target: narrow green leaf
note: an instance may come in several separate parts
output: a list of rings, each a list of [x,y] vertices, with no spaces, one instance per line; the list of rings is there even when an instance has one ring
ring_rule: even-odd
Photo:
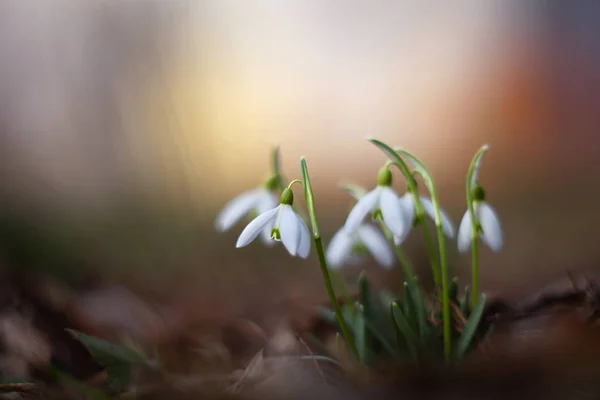
[[[144,358],[135,351],[127,347],[118,345],[98,338],[87,335],[71,329],[67,329],[68,332],[87,347],[95,361],[105,367],[116,365],[129,364],[148,364],[148,360]]]
[[[471,312],[470,304],[471,292],[470,286],[466,285],[465,290],[464,296],[460,304],[460,308],[461,312],[465,318],[468,318]]]
[[[403,338],[410,351],[413,358],[417,359],[417,344],[419,343],[419,339],[411,327],[401,309],[398,303],[393,302],[391,306],[391,313],[395,326],[397,330],[397,336]]]
[[[368,338],[368,334],[365,321],[364,311],[361,305],[357,303],[357,312],[354,319],[353,328],[354,337],[356,348],[358,352],[359,357],[359,361],[364,364],[368,364],[370,355],[369,353]]]
[[[315,203],[314,199],[314,195],[309,175],[306,161],[303,156],[301,159],[301,166],[302,178],[306,203],[309,213],[310,220],[314,238],[320,238],[320,232],[318,226],[318,222],[316,216]]]
[[[416,325],[418,329],[418,333],[420,338],[420,343],[425,344],[428,336],[427,315],[427,311],[425,307],[425,301],[423,297],[421,289],[416,280],[409,278],[406,282],[409,295],[411,301],[407,301],[409,321],[410,320],[416,321]]]
[[[454,277],[451,282],[450,284],[449,291],[449,299],[456,304],[458,304],[459,303],[458,299],[459,287],[459,281],[458,277]]]
[[[359,276],[358,282],[359,284],[359,300],[364,309],[364,313],[371,318],[374,306],[373,301],[374,299],[372,287],[367,276],[364,270]]]
[[[336,314],[332,309],[325,307],[320,306],[315,308],[317,318],[329,323],[339,329],[340,329],[340,326],[338,318]],[[345,321],[348,326],[352,327],[356,313],[354,309],[355,307],[353,303],[349,305],[342,305],[341,310],[342,314]]]
[[[382,304],[385,308],[387,310],[389,310],[389,305],[396,300],[396,296],[388,290],[382,289],[379,293],[380,300]]]
[[[393,347],[385,336],[385,334],[380,331],[376,326],[374,326],[373,322],[369,320],[367,316],[363,313],[364,324],[370,334],[372,338],[377,340],[377,343],[381,345],[389,355],[393,356],[397,356],[397,351]],[[374,352],[374,347],[370,347],[370,352],[373,356]]]
[[[468,170],[467,177],[467,188],[472,192],[473,187],[479,178],[479,171],[483,158],[485,154],[489,149],[489,145],[483,145],[476,153],[473,158]]]
[[[108,381],[111,388],[117,392],[120,392],[128,388],[131,384],[133,380],[134,374],[133,376],[134,370],[132,364],[128,364],[107,367],[106,371],[108,376]]]
[[[476,306],[473,311],[469,317],[466,325],[458,341],[456,351],[456,355],[458,361],[463,358],[470,347],[477,332],[478,327],[481,321],[481,319],[485,310],[486,298],[485,294],[481,296]]]
[[[393,149],[400,155],[405,157],[415,168],[415,169],[423,179],[424,182],[430,192],[435,192],[435,187],[432,175],[430,171],[426,165],[419,159],[415,156],[409,152],[403,149]]]
[[[409,290],[407,282],[404,282],[404,299],[402,305],[404,315],[408,322],[410,327],[416,332],[419,332],[419,324],[418,319],[416,313],[416,309],[415,305],[413,301],[412,295]]]
[[[381,141],[377,139],[371,138],[366,139],[377,147],[384,152],[389,159],[394,162],[401,171],[405,178],[410,189],[412,193],[417,193],[416,182],[407,164],[393,148]]]

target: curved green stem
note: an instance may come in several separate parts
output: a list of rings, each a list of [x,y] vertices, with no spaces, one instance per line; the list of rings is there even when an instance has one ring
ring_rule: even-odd
[[[466,190],[466,198],[468,210],[471,217],[472,237],[472,277],[471,306],[474,308],[479,298],[479,270],[478,247],[478,237],[479,221],[474,209],[474,188],[478,180],[479,169],[484,155],[489,147],[485,144],[476,153],[470,165],[467,173]]]
[[[424,223],[421,222],[425,213],[419,195],[417,182],[406,163],[396,152],[396,151],[384,143],[376,139],[369,139],[371,142],[384,151],[393,164],[397,166],[405,178],[407,183],[408,189],[415,197],[415,205],[417,218],[419,218],[419,222],[424,228],[424,232],[431,263],[435,283],[438,288],[440,285],[440,267],[434,254],[432,240],[427,228]]]
[[[444,334],[444,352],[447,364],[451,362],[452,351],[451,348],[452,320],[450,303],[449,288],[450,284],[448,270],[446,252],[446,242],[441,221],[439,206],[437,195],[435,197],[432,191],[432,200],[435,206],[436,216],[436,226],[441,264],[442,296],[442,310]]]
[[[345,304],[353,304],[353,300],[350,295],[347,288],[344,280],[342,276],[338,270],[332,269],[328,269],[328,271],[334,287],[334,293],[337,288],[344,305]]]
[[[400,149],[396,150],[384,143],[376,139],[370,138],[369,141],[376,145],[380,149],[403,170],[403,173],[408,172],[410,179],[407,177],[410,190],[416,193],[416,182],[410,173],[401,155],[407,158],[415,167],[417,171],[422,177],[430,193],[435,213],[435,222],[438,241],[442,290],[442,304],[444,347],[444,352],[446,363],[451,363],[452,347],[451,312],[449,294],[449,284],[448,269],[446,251],[446,240],[443,231],[439,201],[436,188],[430,172],[422,161],[407,151]],[[417,198],[415,198],[417,204]]]
[[[272,153],[272,163],[273,173],[277,183],[278,192],[282,192],[286,187],[284,176],[281,170],[280,151],[279,146],[274,146]]]
[[[319,230],[314,198],[312,188],[305,158],[301,157],[301,166],[305,197],[310,219],[312,230],[312,234],[315,244],[316,249],[323,278],[335,315],[348,346],[355,357],[359,360],[359,354],[352,334],[346,322],[335,293],[329,273],[329,270]]]
[[[442,287],[441,276],[441,269],[437,259],[435,248],[431,234],[425,220],[422,216],[419,216],[419,223],[423,230],[426,246],[432,266],[433,277],[436,288]],[[418,195],[414,197],[416,198],[415,203],[420,205],[420,200],[417,200],[419,196]],[[418,210],[417,213],[418,216]]]

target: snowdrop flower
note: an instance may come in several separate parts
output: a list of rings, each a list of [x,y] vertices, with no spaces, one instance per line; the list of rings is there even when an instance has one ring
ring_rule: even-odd
[[[379,264],[386,268],[392,267],[395,260],[394,254],[390,244],[381,231],[371,224],[362,224],[356,231],[350,232],[342,227],[333,237],[327,250],[327,257],[330,267],[334,269],[339,268],[346,263],[357,264],[360,260],[359,255],[366,250],[372,255]]]
[[[378,177],[378,186],[360,198],[349,214],[345,223],[344,228],[349,233],[356,232],[361,225],[365,217],[371,213],[376,218],[380,218],[385,225],[393,235],[400,236],[405,235],[405,230],[409,229],[411,221],[408,218],[398,196],[391,187],[392,179],[391,171],[386,166],[380,170]]]
[[[401,201],[408,219],[411,223],[408,229],[406,229],[404,236],[394,236],[394,243],[399,246],[404,240],[410,231],[410,228],[414,225],[414,221],[416,217],[416,203],[414,194],[408,190],[401,198]],[[442,227],[446,236],[453,238],[455,233],[452,221],[444,210],[440,210]],[[433,203],[430,198],[423,196],[419,196],[425,214],[435,221],[435,212]]]
[[[275,208],[277,205],[277,197],[273,192],[276,186],[276,177],[271,177],[263,186],[244,192],[226,204],[217,217],[215,227],[217,231],[222,232],[229,230],[244,217],[256,213],[261,214],[268,210]],[[270,245],[274,243],[271,239],[271,226],[266,227],[261,236],[264,243]]]
[[[473,201],[474,212],[479,223],[476,228],[480,239],[496,253],[503,247],[503,238],[501,225],[497,214],[493,207],[485,201],[485,192],[481,186],[476,185],[474,191],[474,203]],[[465,252],[470,248],[473,234],[473,225],[470,212],[467,210],[460,224],[458,234],[458,248],[460,252]]]
[[[238,248],[246,246],[256,239],[256,237],[267,229],[271,232],[270,239],[276,241],[281,241],[292,257],[297,255],[302,258],[307,258],[310,251],[311,236],[307,226],[300,216],[296,214],[292,207],[293,201],[293,191],[288,187],[282,191],[279,205],[262,213],[248,224],[239,236],[236,246]]]

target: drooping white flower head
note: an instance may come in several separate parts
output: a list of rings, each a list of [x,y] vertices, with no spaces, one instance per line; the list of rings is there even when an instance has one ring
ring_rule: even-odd
[[[371,224],[362,224],[356,231],[350,232],[343,227],[334,235],[327,250],[327,257],[330,267],[334,269],[339,268],[348,263],[355,264],[359,261],[360,257],[358,253],[364,247],[380,265],[387,269],[391,268],[394,264],[395,258],[393,250],[390,244],[381,231]]]
[[[360,198],[349,214],[345,223],[344,227],[349,233],[356,232],[361,225],[366,216],[370,214],[381,217],[382,221],[392,234],[397,236],[401,236],[405,235],[405,230],[409,229],[411,221],[408,219],[399,197],[391,187],[392,177],[391,172],[386,166],[379,171],[377,187]]]
[[[310,251],[311,236],[307,226],[301,217],[292,209],[293,199],[293,191],[289,188],[285,188],[281,195],[281,204],[262,213],[248,224],[239,236],[236,246],[238,248],[246,246],[256,239],[256,237],[267,229],[270,229],[270,241],[281,241],[285,247],[292,256],[298,256],[302,258],[307,258]]]
[[[275,176],[266,181],[265,185],[245,192],[239,195],[226,204],[216,219],[215,226],[216,231],[223,232],[229,230],[243,218],[253,213],[261,214],[268,210],[275,208],[278,202],[277,196],[273,193],[276,183]],[[264,230],[261,236],[264,243],[268,245],[275,244],[271,239],[271,226],[267,226]]]
[[[475,215],[479,223],[476,227],[478,236],[492,251],[497,252],[501,250],[503,246],[503,236],[500,221],[496,212],[492,206],[485,201],[485,194],[481,186],[476,185],[475,189],[473,206]],[[458,251],[465,252],[470,248],[473,236],[473,225],[470,212],[467,209],[460,224],[458,234]]]
[[[416,203],[414,194],[408,190],[400,199],[405,210],[408,219],[411,223],[410,227],[406,231],[404,236],[394,236],[394,243],[399,246],[405,239],[408,234],[416,216]],[[455,233],[454,226],[448,215],[444,210],[440,210],[442,227],[445,235],[453,239]],[[433,203],[430,198],[420,195],[419,198],[425,214],[435,221],[435,212]]]

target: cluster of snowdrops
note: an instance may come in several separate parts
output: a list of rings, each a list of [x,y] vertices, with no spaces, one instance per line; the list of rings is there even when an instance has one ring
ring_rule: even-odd
[[[348,264],[355,264],[368,252],[382,267],[389,268],[399,261],[409,279],[416,279],[412,267],[401,246],[413,228],[421,227],[424,233],[435,283],[440,291],[442,307],[441,314],[443,322],[444,352],[448,361],[452,355],[450,298],[452,289],[448,275],[446,240],[456,237],[459,252],[472,251],[472,273],[470,310],[480,301],[478,247],[480,241],[496,252],[504,246],[500,221],[495,210],[485,199],[485,192],[479,180],[479,171],[488,146],[483,146],[475,155],[467,172],[466,187],[467,209],[460,223],[457,234],[452,220],[440,206],[435,183],[428,169],[420,159],[403,149],[391,147],[380,140],[369,138],[368,141],[384,152],[388,159],[376,176],[376,186],[369,191],[355,185],[344,185],[344,189],[356,200],[342,228],[332,238],[325,251],[321,238],[313,193],[306,161],[301,159],[302,179],[285,182],[280,167],[278,148],[273,152],[273,174],[263,185],[243,193],[229,202],[218,215],[215,227],[220,231],[229,230],[244,218],[254,217],[239,235],[236,248],[247,246],[258,238],[268,247],[280,241],[292,256],[307,258],[314,243],[325,282],[339,327],[347,342],[355,342],[354,336],[348,326],[348,321],[338,303],[331,282],[330,271]],[[295,208],[293,186],[297,183],[303,186],[311,230]],[[406,182],[406,192],[400,196],[392,187],[392,167],[398,168]],[[426,222],[426,216],[435,222],[435,236],[431,233]],[[425,196],[419,192],[419,181],[423,182],[429,193]],[[358,354],[354,343],[347,344]],[[399,326],[411,328],[409,323]]]

